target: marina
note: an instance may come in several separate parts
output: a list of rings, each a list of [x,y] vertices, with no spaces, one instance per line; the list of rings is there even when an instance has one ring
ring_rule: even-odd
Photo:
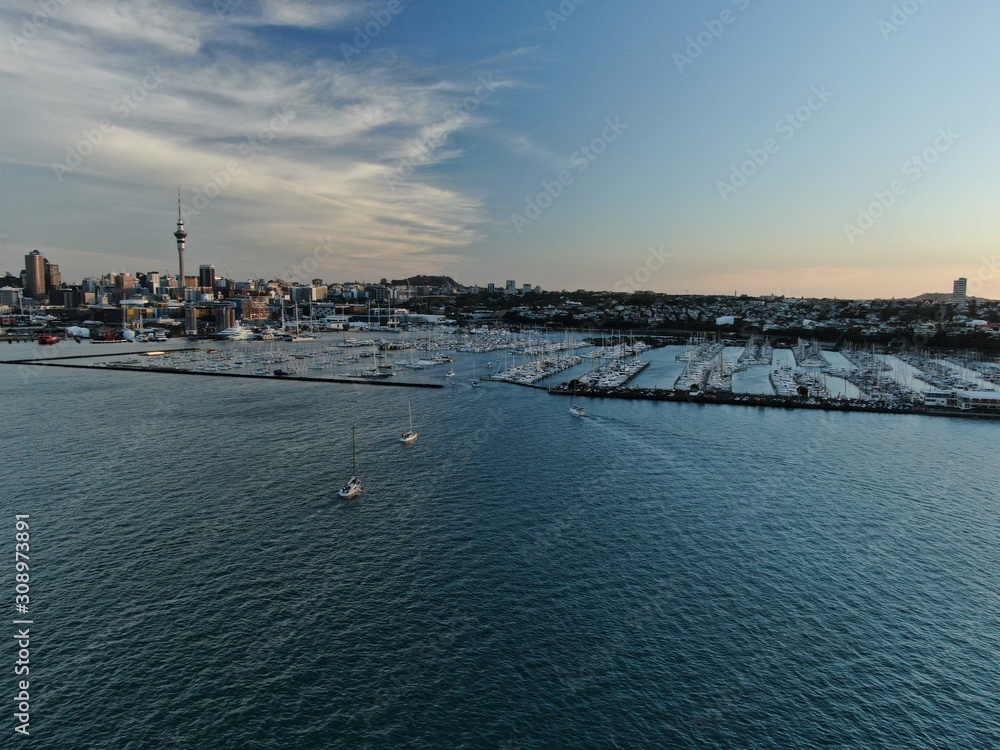
[[[847,347],[840,352],[821,352],[813,345],[800,343],[799,350],[773,349],[765,339],[751,337],[741,348],[725,341],[693,340],[686,347],[671,345],[655,348],[620,337],[612,341],[543,333],[516,334],[485,330],[399,334],[392,340],[325,334],[302,341],[266,341],[134,342],[85,354],[71,341],[41,348],[13,350],[6,364],[225,378],[243,381],[261,380],[316,383],[375,385],[425,389],[475,389],[486,383],[531,387],[559,395],[575,392],[579,399],[605,398],[800,409],[996,417],[991,401],[1000,397],[987,378],[990,362],[977,362],[978,370],[945,356],[901,352],[896,356]],[[953,394],[925,404],[926,392]]]

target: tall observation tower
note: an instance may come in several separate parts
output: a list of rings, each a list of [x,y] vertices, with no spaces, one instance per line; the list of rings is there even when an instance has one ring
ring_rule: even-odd
[[[184,271],[184,257],[185,245],[187,234],[185,230],[181,210],[180,190],[178,187],[178,216],[177,229],[174,233],[176,240],[179,259],[179,268],[178,289],[177,293],[178,299],[183,301],[184,297],[185,278]]]

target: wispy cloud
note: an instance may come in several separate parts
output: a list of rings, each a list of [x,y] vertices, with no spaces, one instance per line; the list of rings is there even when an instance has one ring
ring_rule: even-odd
[[[370,268],[416,257],[444,260],[481,237],[479,228],[488,218],[480,200],[418,173],[393,191],[386,179],[401,154],[443,127],[449,134],[481,123],[477,117],[446,117],[476,83],[409,67],[399,59],[383,65],[372,55],[359,64],[332,58],[303,62],[294,55],[269,55],[266,64],[255,60],[255,46],[245,43],[267,29],[237,23],[235,28],[208,10],[204,13],[137,0],[105,6],[78,0],[25,46],[0,50],[0,87],[10,124],[0,162],[30,169],[40,202],[84,206],[97,199],[135,206],[138,188],[182,186],[182,194],[193,195],[229,164],[239,167],[207,207],[190,220],[203,252],[223,252],[236,246],[257,268],[280,267],[281,258],[315,244],[317,236],[334,236],[345,254],[330,263],[365,257]],[[262,23],[326,28],[349,19],[359,7],[356,3],[263,2],[258,20]],[[77,169],[60,183],[52,178],[52,167],[103,120],[113,126]],[[66,247],[77,236],[81,248],[110,253],[115,231],[87,237],[85,228],[67,228]],[[128,108],[126,117],[113,105],[128,95],[152,66],[163,81]],[[11,29],[35,4],[16,1],[0,18]],[[258,142],[276,111],[295,113],[291,123]],[[430,164],[460,155],[443,141],[421,164]],[[12,177],[0,175],[0,188],[13,192]],[[122,254],[136,253],[133,247],[122,241]]]
[[[568,156],[564,154],[559,154],[537,143],[527,134],[507,134],[500,134],[500,141],[509,152],[515,155],[525,157],[551,168],[562,169],[567,167]]]
[[[361,2],[330,2],[323,0],[312,1],[308,0],[263,0],[261,4],[262,12],[260,18],[263,23],[274,25],[319,28],[327,28],[339,25],[361,14],[365,7]]]

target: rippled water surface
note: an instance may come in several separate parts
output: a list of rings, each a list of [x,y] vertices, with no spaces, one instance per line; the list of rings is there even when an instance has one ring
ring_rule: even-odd
[[[48,748],[642,748],[988,748],[1000,746],[1000,512],[995,455],[1000,424],[924,417],[589,400],[584,420],[569,416],[567,399],[496,382],[426,390],[4,366],[0,370],[5,455],[0,489],[11,535],[13,513],[30,513],[32,525],[32,746]],[[356,425],[363,494],[350,502],[335,495],[351,471],[351,424]],[[399,444],[410,402],[420,438],[410,446]]]

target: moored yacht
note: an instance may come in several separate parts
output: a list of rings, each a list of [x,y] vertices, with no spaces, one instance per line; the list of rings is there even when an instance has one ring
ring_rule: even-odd
[[[214,337],[218,339],[227,340],[248,340],[253,332],[251,329],[245,327],[239,324],[233,326],[222,330],[216,333]]]

